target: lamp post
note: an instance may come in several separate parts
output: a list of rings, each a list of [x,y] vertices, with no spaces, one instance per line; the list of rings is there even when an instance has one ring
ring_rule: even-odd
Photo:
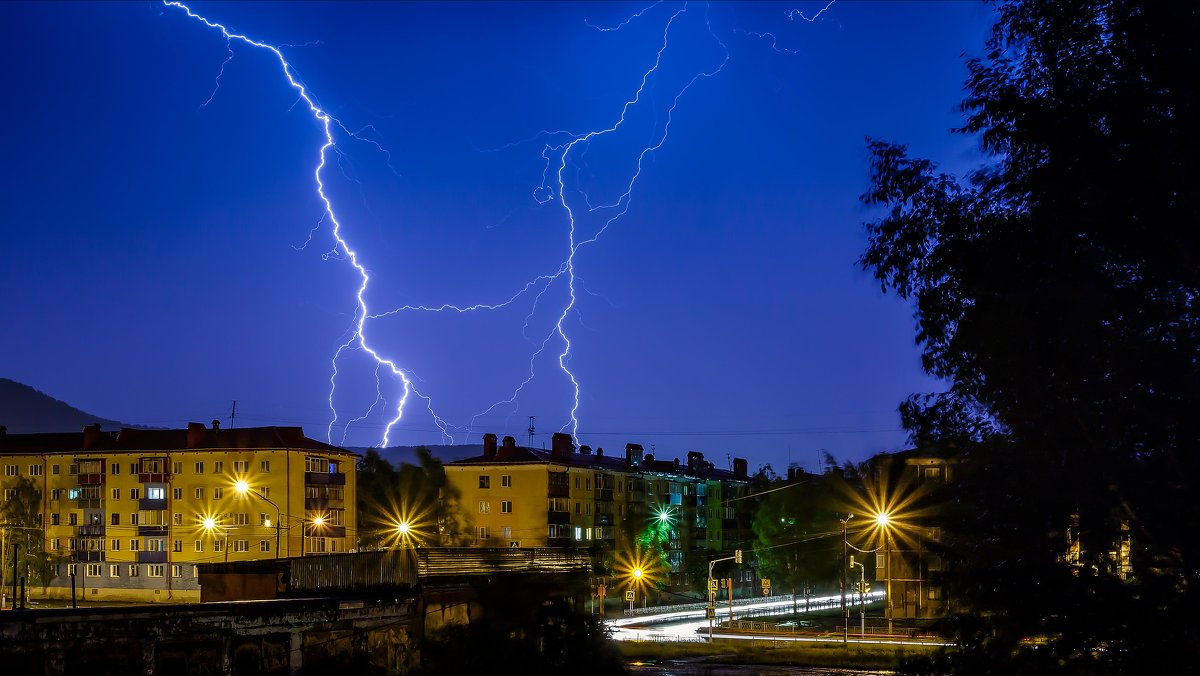
[[[302,550],[301,554],[303,558],[305,554],[305,541],[307,537],[307,533],[310,529],[306,527],[311,524],[314,529],[323,526],[325,521],[324,516],[317,516],[312,519],[301,519]]]
[[[202,523],[202,526],[206,533],[213,534],[219,524],[214,517],[205,517]],[[226,527],[222,529],[223,531],[223,542],[224,562],[228,563],[228,540],[229,528]]]
[[[252,495],[266,502],[275,508],[277,512],[277,517],[275,523],[276,538],[275,549],[275,557],[277,560],[280,556],[281,510],[277,504],[260,492],[251,488],[245,480],[238,480],[234,486],[236,492],[241,495]]]
[[[841,585],[841,603],[843,618],[843,642],[848,644],[848,633],[849,611],[846,601],[847,572],[847,566],[841,566],[842,573],[840,581]],[[853,513],[848,513],[845,519],[839,519],[842,527],[843,545],[843,555],[842,560],[844,565],[848,560],[848,540],[847,535],[848,521],[853,518]]]
[[[885,590],[886,610],[888,629],[888,635],[892,634],[893,628],[893,603],[891,591],[891,572],[892,564],[890,550],[891,539],[890,516],[885,512],[880,512],[875,518],[877,524],[883,529],[885,545],[885,556],[884,560],[886,585]]]
[[[713,621],[715,617],[715,586],[713,578],[713,568],[716,563],[728,560],[733,560],[737,563],[741,563],[742,559],[742,550],[735,550],[735,555],[730,557],[724,557],[711,560],[708,564],[708,588],[709,600],[706,612],[709,622],[709,643],[713,642]],[[732,615],[732,597],[731,599],[731,617]]]

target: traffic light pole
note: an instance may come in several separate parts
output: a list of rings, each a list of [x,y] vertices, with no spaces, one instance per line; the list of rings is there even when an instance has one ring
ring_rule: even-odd
[[[713,623],[715,616],[715,599],[716,593],[713,575],[713,568],[716,563],[729,560],[733,560],[740,564],[742,561],[742,550],[735,550],[735,555],[730,557],[724,557],[711,560],[708,565],[707,587],[708,601],[706,613],[709,623],[709,643],[713,642]],[[732,586],[730,589],[730,618],[732,622]]]

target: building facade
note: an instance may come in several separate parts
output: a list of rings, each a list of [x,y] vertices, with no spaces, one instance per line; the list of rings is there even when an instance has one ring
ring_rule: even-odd
[[[79,599],[114,601],[200,601],[196,564],[354,551],[356,537],[355,453],[308,438],[299,427],[265,427],[222,430],[216,420],[211,427],[191,422],[186,429],[101,431],[97,424],[77,434],[6,434],[0,426],[0,463],[4,501],[15,499],[20,482],[33,482],[40,511],[33,519],[44,530],[45,548],[57,565],[57,573],[46,588],[30,587],[30,597],[71,598],[73,577]],[[5,523],[9,530],[25,525]]]
[[[749,550],[751,505],[741,498],[752,492],[745,459],[733,460],[733,471],[718,470],[699,453],[689,452],[687,462],[657,460],[637,444],[627,444],[623,457],[607,455],[602,448],[576,447],[569,434],[555,434],[549,451],[517,446],[513,437],[505,437],[499,446],[495,434],[486,434],[483,456],[445,463],[447,481],[458,491],[471,522],[474,547],[584,547],[594,550],[600,563],[613,554],[631,550],[638,535],[654,520],[661,519],[669,540],[665,548],[670,567],[669,587],[682,588],[694,583],[695,571],[688,569],[689,558],[706,559],[713,553],[743,547]]]

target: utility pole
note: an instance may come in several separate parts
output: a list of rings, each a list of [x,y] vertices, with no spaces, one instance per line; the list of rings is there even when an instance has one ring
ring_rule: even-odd
[[[841,585],[841,604],[843,619],[843,642],[848,644],[848,631],[849,611],[846,602],[847,572],[848,550],[847,527],[848,522],[854,515],[849,513],[845,519],[839,519],[842,526],[843,544],[843,552],[840,583]]]
[[[235,426],[236,408],[237,402],[236,399],[232,401],[232,408],[230,418],[230,427],[232,430]]]
[[[713,622],[715,615],[716,586],[713,576],[713,568],[716,563],[728,560],[732,560],[740,564],[742,561],[742,550],[735,550],[734,556],[719,558],[711,560],[708,565],[708,602],[706,610],[706,614],[709,621],[709,643],[713,642]],[[730,585],[730,617],[732,622],[732,585]]]
[[[531,415],[529,418],[529,426],[527,431],[528,433],[527,448],[533,448],[533,439],[535,432],[535,428],[534,423],[535,417]]]

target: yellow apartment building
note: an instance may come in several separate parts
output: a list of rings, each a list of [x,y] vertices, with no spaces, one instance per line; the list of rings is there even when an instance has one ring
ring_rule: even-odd
[[[0,465],[4,500],[11,499],[18,480],[32,480],[40,493],[40,522],[44,529],[46,550],[58,561],[57,574],[46,588],[30,587],[30,598],[70,599],[73,575],[79,598],[91,601],[178,602],[200,601],[196,564],[354,551],[356,540],[355,453],[305,437],[300,427],[221,428],[216,420],[211,427],[190,422],[186,429],[101,431],[98,425],[85,427],[81,434],[8,434],[0,426]]]
[[[472,523],[473,546],[486,547],[585,547],[594,550],[600,558],[613,551],[628,551],[649,520],[665,513],[670,520],[670,541],[667,554],[672,567],[670,584],[681,587],[689,583],[684,558],[689,552],[701,556],[731,548],[751,537],[749,501],[731,501],[750,492],[745,460],[735,459],[732,471],[717,470],[698,453],[689,453],[686,466],[676,461],[657,461],[637,444],[627,444],[624,457],[607,455],[600,449],[575,445],[569,434],[554,434],[550,451],[520,447],[511,436],[498,445],[494,434],[485,434],[483,456],[445,463],[447,481],[461,493],[462,505]]]

